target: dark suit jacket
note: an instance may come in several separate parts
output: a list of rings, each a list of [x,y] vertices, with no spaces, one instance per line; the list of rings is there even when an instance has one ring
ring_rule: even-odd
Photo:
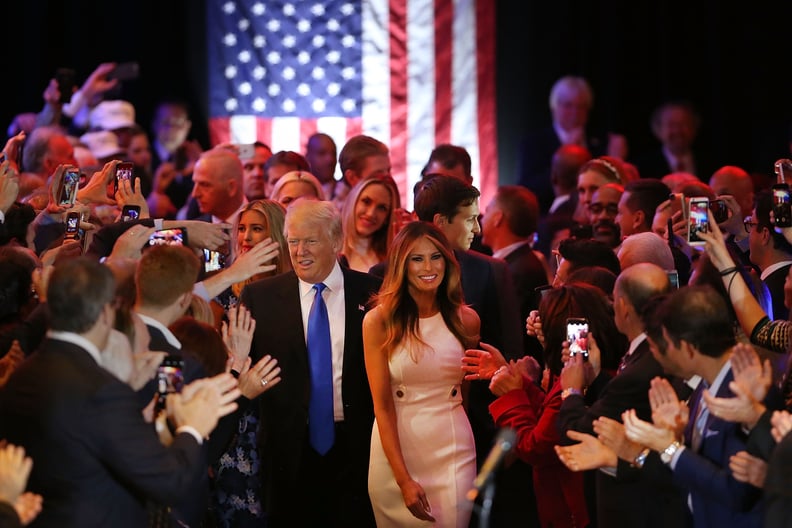
[[[597,517],[599,526],[684,526],[687,516],[685,497],[681,490],[672,484],[670,471],[659,473],[661,478],[652,479],[642,472],[635,472],[631,478],[615,478],[597,470],[596,475],[596,489]],[[657,376],[664,376],[663,369],[652,355],[645,339],[625,361],[625,367],[604,386],[597,399],[590,407],[586,407],[582,397],[571,395],[562,402],[559,417],[560,438],[566,438],[566,432],[572,430],[593,434],[593,421],[602,415],[621,422],[621,412],[634,408],[641,419],[651,422],[651,408],[648,395],[651,380]]]
[[[307,498],[302,491],[307,484],[299,480],[304,447],[308,436],[308,407],[310,388],[309,362],[303,326],[298,279],[294,271],[251,283],[242,291],[241,300],[257,322],[250,355],[254,364],[267,353],[278,360],[282,381],[275,387],[261,396],[261,425],[260,452],[264,478],[265,508],[272,517],[295,520],[310,514],[310,504],[299,503]],[[344,356],[342,379],[342,394],[346,429],[350,443],[346,461],[346,477],[337,475],[334,481],[326,483],[326,490],[337,492],[339,487],[352,486],[344,492],[368,505],[367,479],[370,443],[374,417],[372,400],[363,358],[362,323],[371,295],[378,291],[381,281],[374,276],[342,268],[346,309]]]
[[[167,448],[160,443],[153,426],[143,421],[136,395],[131,389],[97,364],[87,351],[73,344],[47,339],[41,349],[20,366],[0,393],[0,437],[23,447],[34,462],[28,489],[43,496],[46,506],[32,526],[74,527],[107,526],[136,528],[147,525],[144,502],[147,498],[165,504],[176,503],[206,472],[205,451],[190,434],[177,434],[173,444]]]
[[[681,453],[673,470],[674,481],[687,490],[691,496],[694,522],[695,526],[761,526],[762,512],[761,492],[752,486],[735,480],[729,468],[729,457],[746,448],[746,440],[739,424],[724,421],[709,415],[698,452],[694,451],[690,444],[703,389],[705,383],[701,383],[691,398],[690,409],[690,418],[685,433],[685,443],[688,447]],[[734,379],[730,369],[716,395],[723,398],[735,397],[728,384]]]
[[[519,317],[520,323],[524,323],[531,310],[539,308],[539,294],[534,288],[548,284],[545,268],[529,244],[525,244],[503,258],[508,265],[512,277],[519,306]],[[542,349],[537,339],[522,331],[523,345],[523,355],[531,355],[542,364]]]
[[[789,271],[789,264],[776,270],[766,277],[763,281],[767,287],[772,300],[773,314],[772,320],[789,320],[789,310],[784,304],[784,284]]]
[[[653,149],[637,154],[633,159],[627,160],[634,164],[638,170],[641,178],[654,178],[659,179],[668,174],[675,172],[674,168],[670,166],[662,150],[662,146],[658,146]],[[696,176],[703,182],[708,183],[711,176],[717,168],[709,158],[707,154],[697,147],[693,152],[694,162],[696,166]]]
[[[521,145],[520,162],[518,183],[530,189],[535,193],[540,204],[540,211],[546,214],[554,198],[550,176],[551,165],[553,156],[561,144],[553,126],[549,126],[535,130],[529,133]],[[595,134],[587,133],[587,147],[594,158],[606,154],[607,143]]]

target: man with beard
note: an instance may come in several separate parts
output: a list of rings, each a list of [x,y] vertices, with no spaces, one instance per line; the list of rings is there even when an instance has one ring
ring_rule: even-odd
[[[621,240],[621,236],[619,226],[615,221],[618,211],[618,205],[624,191],[624,187],[616,183],[609,183],[601,187],[595,191],[592,197],[592,201],[589,207],[589,215],[594,239],[604,242],[613,248],[617,247]]]

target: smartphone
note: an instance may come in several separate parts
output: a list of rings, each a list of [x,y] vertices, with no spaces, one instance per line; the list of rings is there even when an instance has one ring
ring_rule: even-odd
[[[706,243],[697,234],[709,231],[709,225],[708,213],[709,209],[709,199],[706,197],[691,197],[689,205],[688,238],[689,245],[694,246],[702,246]]]
[[[682,216],[686,218],[685,203],[685,198],[683,193],[671,193],[669,196],[671,212],[671,217],[678,212],[682,211]]]
[[[81,175],[79,169],[75,168],[70,168],[65,171],[62,176],[62,180],[60,185],[59,200],[59,205],[66,205],[70,206],[74,205],[79,187]]]
[[[164,245],[187,245],[187,236],[186,229],[182,227],[178,228],[164,229],[155,231],[150,237],[147,246]]]
[[[729,216],[729,208],[725,200],[721,199],[716,199],[711,203],[710,208],[712,212],[714,218],[717,224],[720,224],[728,220]]]
[[[121,220],[125,222],[132,220],[138,220],[140,213],[140,206],[134,205],[124,205],[122,209]]]
[[[680,284],[679,283],[679,278],[678,271],[676,270],[666,270],[666,273],[668,277],[671,284],[672,288],[677,289],[679,289]]]
[[[553,287],[553,286],[549,284],[541,286],[539,286],[534,288],[535,292],[539,294],[540,301]]]
[[[58,88],[60,93],[59,103],[64,104],[69,103],[73,94],[74,88],[77,84],[76,77],[76,71],[70,68],[58,68],[55,74],[55,78],[58,84]]]
[[[205,248],[203,249],[204,261],[204,269],[206,273],[214,272],[224,268],[226,263],[226,255],[220,251],[210,250]]]
[[[134,164],[131,162],[120,162],[116,167],[115,177],[114,184],[114,193],[117,193],[120,185],[120,181],[125,180],[132,181],[133,175]]]
[[[106,76],[108,80],[118,79],[120,81],[128,81],[137,79],[139,76],[139,64],[136,62],[125,62],[117,64],[115,68]]]
[[[240,144],[236,145],[238,150],[238,154],[239,158],[245,160],[253,158],[255,155],[255,145],[251,143],[247,144]]]
[[[174,354],[170,354],[164,358],[157,371],[157,405],[160,409],[164,408],[166,399],[168,394],[181,392],[184,385],[183,368],[184,370],[184,362],[181,356]]]
[[[779,183],[772,186],[773,202],[773,214],[775,227],[792,227],[792,207],[790,203],[790,188],[788,184],[784,183]]]
[[[583,318],[567,318],[567,340],[569,344],[570,356],[582,354],[585,361],[589,356],[587,344],[589,329],[589,325],[587,319]]]
[[[80,240],[80,225],[81,213],[73,211],[67,214],[64,240]]]

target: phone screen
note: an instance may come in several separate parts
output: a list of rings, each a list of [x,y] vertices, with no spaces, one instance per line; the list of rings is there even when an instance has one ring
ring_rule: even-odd
[[[792,206],[790,203],[790,190],[788,184],[777,184],[772,187],[773,199],[773,213],[774,223],[776,227],[792,227]]]
[[[75,203],[80,180],[80,171],[75,169],[71,169],[64,172],[62,185],[61,189],[59,205],[72,205]]]
[[[186,231],[182,228],[172,228],[170,229],[166,229],[155,231],[150,237],[148,243],[149,246],[162,245],[186,245]]]
[[[588,359],[588,350],[587,343],[589,330],[588,321],[583,318],[571,318],[567,320],[567,340],[569,344],[570,355],[583,354],[584,358]]]
[[[123,180],[131,181],[133,177],[134,164],[130,162],[120,162],[116,167],[116,173],[114,191],[117,192],[120,184],[119,182]]]
[[[157,373],[157,383],[158,405],[162,407],[168,394],[181,392],[184,385],[183,370],[183,360],[180,356],[172,355],[168,355],[162,362],[158,368]]]
[[[122,221],[138,220],[140,211],[140,206],[125,205],[122,210]]]
[[[703,245],[705,242],[697,234],[708,231],[708,221],[709,199],[705,197],[695,197],[690,199],[688,242],[691,245]]]
[[[679,278],[678,271],[676,270],[667,270],[666,273],[668,277],[672,287],[675,289],[678,289],[680,285],[679,282]]]
[[[205,248],[203,249],[204,259],[204,268],[206,273],[217,271],[224,268],[226,255],[218,251],[210,250]]]
[[[66,224],[65,239],[78,239],[79,237],[80,213],[72,212],[67,215]]]

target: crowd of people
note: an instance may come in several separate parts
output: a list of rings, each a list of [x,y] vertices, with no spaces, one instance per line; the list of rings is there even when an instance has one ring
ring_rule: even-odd
[[[785,457],[792,456],[792,322],[792,227],[779,226],[771,182],[696,152],[697,114],[684,100],[660,104],[650,121],[659,143],[656,152],[632,154],[622,135],[596,136],[586,128],[593,97],[584,78],[563,77],[549,95],[554,122],[527,137],[516,185],[500,185],[488,204],[480,204],[469,155],[463,145],[441,144],[429,152],[409,210],[390,171],[389,148],[379,139],[358,134],[339,147],[321,131],[309,138],[303,152],[274,152],[263,142],[206,146],[190,139],[190,111],[182,101],[162,100],[149,129],[137,123],[132,103],[103,98],[115,85],[108,62],[64,98],[55,79],[44,90],[44,109],[22,129],[10,130],[0,164],[0,513],[3,526],[312,526],[445,527],[784,526],[792,519]],[[706,227],[692,227],[692,199],[707,199]],[[792,175],[792,162],[779,152],[778,183]],[[133,163],[132,179],[116,179],[121,162]],[[66,173],[81,174],[75,190],[63,184]],[[504,448],[502,431],[514,432],[514,444]],[[67,217],[77,215],[77,234],[67,230]],[[485,463],[500,449],[496,466]]]

